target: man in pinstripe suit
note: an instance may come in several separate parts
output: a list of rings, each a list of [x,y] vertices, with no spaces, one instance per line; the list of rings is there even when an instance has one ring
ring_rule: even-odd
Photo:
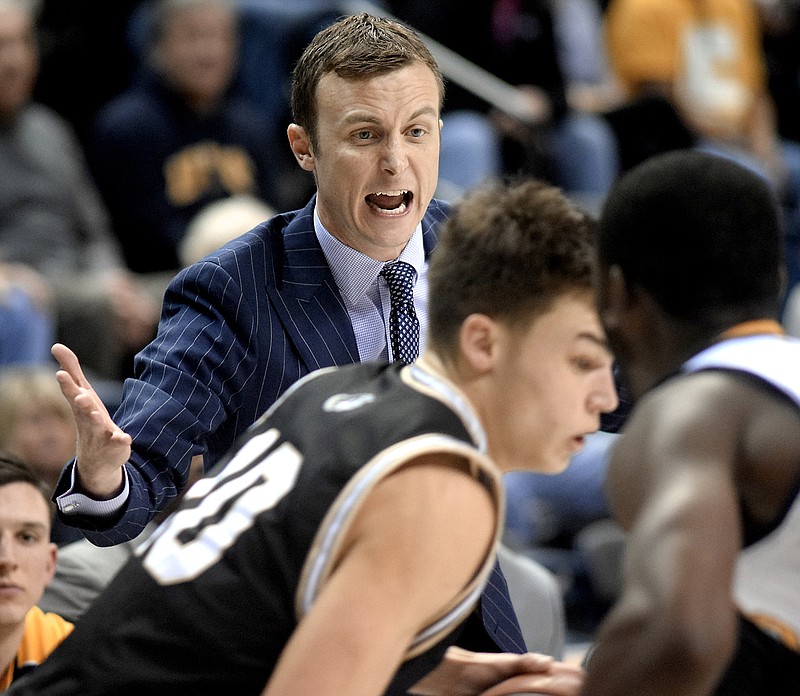
[[[186,484],[191,458],[203,455],[208,468],[295,380],[318,368],[361,361],[394,359],[387,339],[388,289],[379,274],[385,262],[400,258],[416,270],[415,307],[423,327],[427,320],[427,259],[436,242],[435,226],[449,215],[448,206],[432,198],[437,182],[443,81],[435,59],[415,34],[396,22],[363,15],[346,18],[323,30],[308,46],[294,71],[292,106],[295,123],[288,127],[289,144],[300,166],[315,176],[317,193],[304,209],[275,216],[177,275],[166,291],[158,337],[136,357],[136,377],[126,381],[123,402],[113,420],[84,378],[75,355],[61,344],[52,350],[64,369],[57,374],[64,395],[73,405],[79,432],[78,457],[66,466],[54,496],[62,519],[80,528],[96,545],[114,545],[138,535],[157,511],[164,508]],[[505,581],[497,565],[462,647],[480,651],[525,653],[525,644],[508,597]]]
[[[89,415],[98,402],[76,410],[81,438],[78,463],[65,469],[57,494],[61,515],[82,527],[97,545],[110,545],[138,535],[144,524],[185,486],[191,456],[202,455],[208,468],[297,378],[321,367],[373,359],[392,360],[385,323],[389,290],[379,273],[386,261],[401,258],[416,270],[415,305],[422,324],[426,324],[427,258],[437,241],[434,226],[448,216],[448,206],[432,199],[437,180],[442,80],[434,59],[416,36],[396,23],[354,17],[323,30],[296,68],[292,102],[295,120],[288,128],[289,143],[301,168],[314,173],[318,192],[305,208],[274,217],[178,274],[166,290],[158,337],[137,356],[135,378],[128,380],[116,420]],[[58,345],[53,351],[72,374],[70,353]],[[74,498],[65,492],[72,487],[90,495]],[[362,49],[372,50],[368,59],[350,56]],[[375,31],[387,45],[375,46]]]

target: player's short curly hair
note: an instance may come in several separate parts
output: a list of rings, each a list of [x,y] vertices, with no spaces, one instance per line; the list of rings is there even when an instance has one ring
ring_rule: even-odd
[[[619,266],[629,284],[645,289],[668,315],[688,321],[713,321],[714,316],[729,314],[728,319],[777,313],[782,289],[783,247],[783,229],[780,208],[772,189],[762,177],[724,157],[693,150],[679,150],[651,158],[624,175],[607,198],[598,223],[597,240],[600,261],[604,267]]]
[[[560,189],[539,180],[518,179],[505,182],[490,182],[474,190],[457,204],[452,215],[440,229],[440,238],[429,268],[429,341],[440,355],[455,356],[460,326],[469,314],[480,313],[499,319],[513,326],[524,326],[548,310],[559,297],[574,292],[592,292],[595,286],[596,262],[592,240],[593,222],[591,217],[567,199]]]

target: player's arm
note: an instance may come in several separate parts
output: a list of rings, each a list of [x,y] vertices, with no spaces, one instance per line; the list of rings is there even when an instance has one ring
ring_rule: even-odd
[[[582,696],[619,694],[699,696],[709,694],[733,651],[736,619],[730,592],[734,564],[741,544],[740,522],[731,464],[735,435],[719,418],[711,419],[707,414],[721,411],[705,408],[701,396],[683,391],[679,400],[664,398],[642,400],[612,455],[609,473],[609,491],[614,512],[629,531],[624,563],[623,593],[601,626],[587,670]]]
[[[357,696],[378,696],[384,692],[415,635],[475,576],[493,540],[497,514],[489,492],[465,472],[463,460],[451,455],[430,455],[419,459],[379,483],[366,501],[350,529],[338,564],[307,615],[302,619],[283,652],[263,695],[314,694]]]

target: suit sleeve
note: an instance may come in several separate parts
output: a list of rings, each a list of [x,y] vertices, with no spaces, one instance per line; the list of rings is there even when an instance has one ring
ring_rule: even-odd
[[[158,335],[136,358],[136,377],[126,380],[122,402],[115,416],[116,423],[133,438],[132,455],[127,465],[130,487],[129,499],[116,513],[103,517],[77,514],[61,517],[68,524],[82,528],[89,541],[101,546],[117,544],[137,536],[158,511],[163,509],[187,483],[191,456],[204,453],[206,440],[238,409],[246,381],[253,376],[256,359],[256,316],[246,298],[255,294],[252,288],[244,289],[230,273],[212,260],[196,264],[177,275],[166,291]],[[63,479],[56,494],[63,492]]]

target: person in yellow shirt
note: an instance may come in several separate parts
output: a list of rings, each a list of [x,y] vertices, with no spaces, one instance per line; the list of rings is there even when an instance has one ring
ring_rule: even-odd
[[[58,615],[41,611],[36,605],[56,570],[57,546],[50,542],[51,510],[48,489],[26,466],[17,460],[0,454],[0,691],[6,690],[14,680],[24,675],[41,663],[72,630],[73,625]]]
[[[731,158],[765,176],[780,194],[795,200],[800,193],[800,143],[779,137],[774,104],[769,92],[760,16],[753,0],[610,0],[603,23],[610,68],[623,92],[633,101],[649,96],[659,96],[672,104],[681,121],[702,148]]]

